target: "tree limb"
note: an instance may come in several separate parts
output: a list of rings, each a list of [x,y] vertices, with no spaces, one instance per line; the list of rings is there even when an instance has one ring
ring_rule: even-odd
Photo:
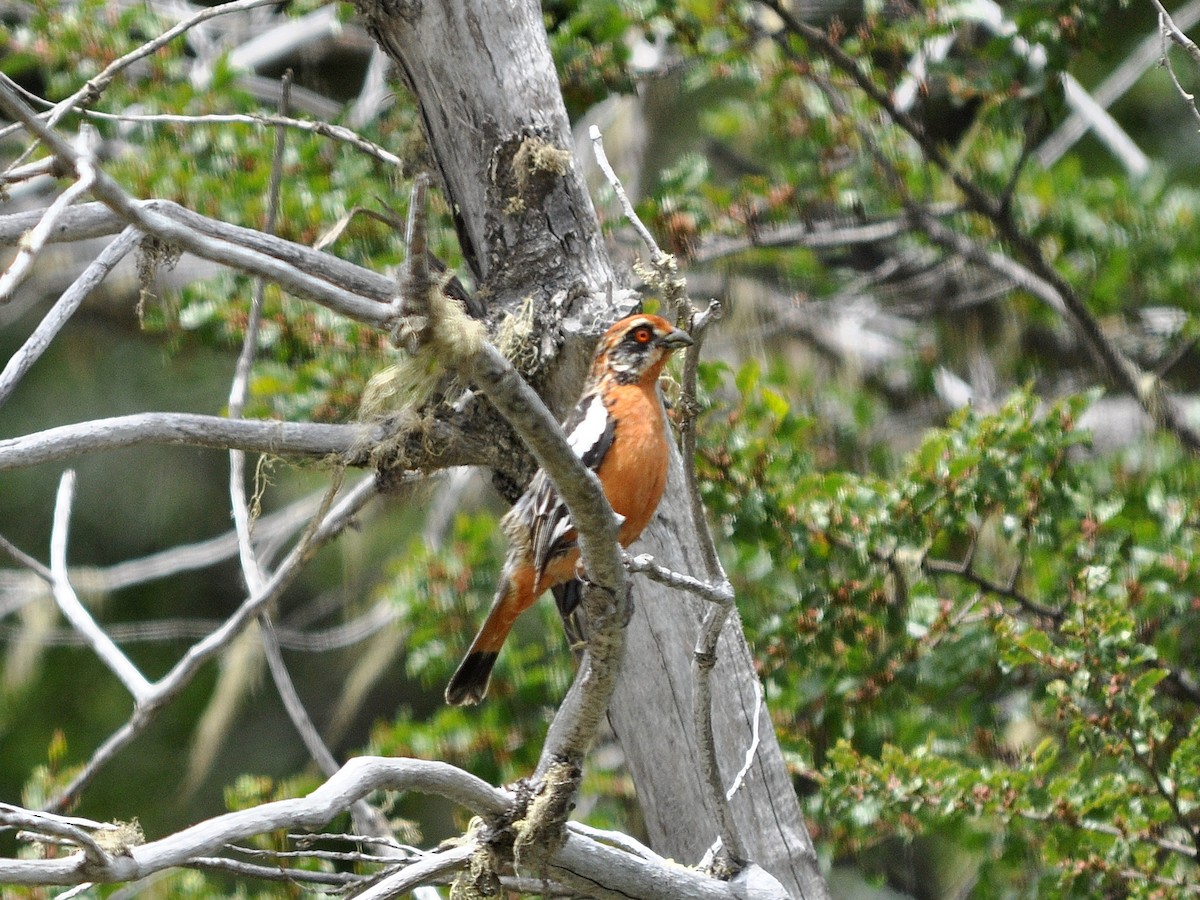
[[[480,815],[499,815],[508,809],[513,797],[464,771],[444,763],[411,759],[360,757],[348,761],[337,773],[306,797],[272,802],[218,816],[156,841],[126,848],[103,863],[78,856],[55,859],[31,860],[0,859],[0,883],[35,885],[126,882],[142,878],[166,868],[188,865],[194,858],[211,856],[230,843],[278,829],[318,828],[349,808],[354,802],[378,790],[410,791],[441,796]]]
[[[379,426],[344,425],[253,420],[233,420],[222,417],[197,414],[150,412],[61,426],[19,437],[0,441],[0,471],[27,467],[97,452],[147,444],[159,444],[205,447],[224,450],[233,447],[251,451],[322,458],[331,454],[347,455],[360,446],[368,446],[370,437],[382,437]]]
[[[209,218],[167,200],[134,201],[143,209],[171,220],[179,226],[211,239],[211,246],[231,245],[237,250],[251,251],[270,257],[312,279],[315,295],[308,298],[321,302],[321,282],[336,284],[380,305],[389,304],[395,292],[394,280],[323,252],[251,229]],[[72,207],[61,215],[47,239],[50,243],[90,239],[120,232],[127,224],[126,219],[103,203],[93,202]],[[0,246],[13,245],[41,219],[43,210],[0,216]],[[198,255],[216,262],[223,262],[219,255],[204,255],[210,243],[197,242],[194,247],[185,248]],[[245,270],[250,274],[268,274],[252,268]]]
[[[467,772],[444,763],[402,758],[360,757],[352,760],[306,797],[271,802],[208,819],[159,840],[121,848],[114,854],[90,847],[87,835],[73,825],[69,827],[18,807],[0,807],[0,821],[17,821],[54,831],[89,848],[89,853],[54,859],[0,859],[0,882],[13,885],[69,885],[134,881],[173,868],[224,864],[213,856],[229,844],[275,830],[317,829],[358,801],[376,791],[414,792],[442,797],[483,817],[505,816],[514,801],[513,794],[493,787]],[[676,864],[609,846],[574,828],[568,831],[562,848],[552,855],[546,873],[596,898],[638,898],[687,897],[691,900],[786,900],[787,892],[758,869],[759,876],[725,883]],[[474,841],[428,854],[382,880],[360,897],[389,897],[435,879],[463,865],[476,849]]]

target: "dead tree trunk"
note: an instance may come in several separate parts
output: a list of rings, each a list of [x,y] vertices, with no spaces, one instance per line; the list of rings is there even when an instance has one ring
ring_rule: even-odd
[[[571,156],[571,134],[537,2],[356,0],[372,34],[399,67],[419,103],[431,152],[456,216],[459,238],[495,322],[529,298],[534,300],[536,362],[524,368],[553,410],[562,411],[576,399],[599,326],[627,309],[621,296],[579,168]],[[702,609],[695,599],[639,578],[624,670],[609,714],[635,782],[654,849],[683,863],[696,863],[717,836],[697,758],[691,711],[692,659]],[[739,623],[734,617],[722,637],[714,683],[716,741],[727,784],[743,765],[757,716],[761,738],[748,775],[734,799],[734,812],[750,854],[796,897],[815,898],[828,896],[766,709],[757,705],[756,677]],[[638,546],[668,567],[685,572],[703,572],[677,455],[672,461],[672,481],[656,521]]]

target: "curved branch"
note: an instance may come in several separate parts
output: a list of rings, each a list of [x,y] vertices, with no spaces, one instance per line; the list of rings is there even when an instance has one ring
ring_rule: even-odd
[[[403,758],[362,757],[351,760],[308,796],[272,802],[210,818],[160,840],[105,853],[89,846],[89,853],[54,859],[0,860],[0,883],[31,885],[76,885],[84,882],[107,883],[134,881],[174,867],[214,864],[213,856],[231,843],[274,830],[317,829],[374,791],[412,792],[440,796],[481,816],[502,816],[510,810],[515,798],[511,793],[494,787],[465,771],[445,763]],[[786,900],[787,895],[778,882],[756,868],[752,877],[723,882],[676,864],[609,846],[572,828],[562,847],[550,857],[547,873],[598,898],[688,897],[697,900]],[[391,890],[374,889],[362,896],[385,897],[415,887],[463,865],[476,848],[472,843],[429,854],[383,881]],[[36,815],[14,807],[0,808],[0,822],[10,815],[24,823]],[[69,837],[88,845],[88,836],[71,827]]]
[[[287,265],[313,279],[333,284],[380,304],[390,303],[395,293],[395,282],[389,278],[341,259],[334,255],[256,230],[235,225],[204,216],[172,201],[154,199],[136,202],[142,209],[160,215],[185,228],[224,244],[265,255]],[[47,238],[48,244],[84,240],[116,234],[126,227],[128,221],[104,203],[92,202],[69,208],[57,219]],[[44,216],[45,209],[0,216],[0,246],[15,246]],[[205,254],[203,245],[186,249],[198,255],[221,263],[225,260]],[[321,297],[311,297],[319,302]]]
[[[375,790],[412,791],[441,796],[480,815],[499,815],[511,805],[511,795],[458,768],[445,763],[410,759],[362,757],[348,761],[336,774],[306,797],[273,802],[211,818],[163,839],[127,849],[125,853],[109,855],[107,864],[77,855],[62,859],[28,860],[0,860],[0,883],[72,885],[87,881],[105,883],[132,881],[171,867],[186,865],[194,858],[212,856],[229,843],[278,829],[312,829],[321,826]]]
[[[511,363],[488,343],[464,369],[518,433],[558,491],[577,531],[582,562],[588,578],[583,599],[591,628],[586,659],[548,734],[542,753],[543,764],[554,757],[580,765],[605,716],[615,685],[624,651],[624,626],[629,616],[628,578],[617,542],[618,523],[595,474],[589,470],[571,448],[562,429],[533,389],[518,375]]]
[[[51,569],[53,577],[52,587],[55,600],[64,616],[86,640],[94,652],[123,684],[139,705],[148,699],[152,691],[150,682],[95,621],[80,601],[69,581],[67,570],[68,529],[74,494],[75,472],[69,469],[61,478],[54,511],[51,541]]]
[[[281,595],[319,548],[347,527],[377,493],[374,479],[366,478],[346,492],[334,505],[329,495],[310,528],[283,561],[261,591],[250,595],[221,626],[193,645],[171,669],[150,687],[146,697],[139,702],[130,718],[95,750],[87,763],[47,806],[51,809],[60,808],[74,801],[101,768],[145,729],[154,719],[159,711],[188,685],[202,666],[225,648],[259,612]]]

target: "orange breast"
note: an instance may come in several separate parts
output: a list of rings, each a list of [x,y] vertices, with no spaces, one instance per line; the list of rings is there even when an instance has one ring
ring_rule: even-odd
[[[666,485],[668,455],[667,434],[662,407],[658,399],[655,384],[652,380],[649,385],[634,384],[622,385],[609,392],[606,403],[616,422],[613,442],[597,473],[611,506],[624,520],[619,533],[619,541],[624,547],[635,541],[652,519]]]
[[[637,384],[622,385],[606,394],[606,407],[616,420],[613,442],[606,454],[597,473],[610,505],[624,520],[618,534],[619,543],[624,547],[634,542],[652,519],[665,488],[668,463],[667,429],[663,410],[653,383],[648,389]],[[550,559],[542,576],[533,589],[526,606],[543,592],[576,576],[580,553],[575,547],[563,554]]]

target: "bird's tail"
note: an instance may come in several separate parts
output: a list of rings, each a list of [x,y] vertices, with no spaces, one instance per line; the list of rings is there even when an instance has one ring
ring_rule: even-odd
[[[498,657],[498,652],[477,651],[472,648],[461,662],[445,689],[445,701],[451,705],[474,705],[481,701],[485,695],[490,681],[491,672]]]
[[[502,647],[517,617],[530,603],[521,604],[523,593],[513,579],[505,578],[502,583],[487,617],[463,659],[445,689],[445,701],[452,705],[471,705],[479,703],[486,694],[492,670]]]

